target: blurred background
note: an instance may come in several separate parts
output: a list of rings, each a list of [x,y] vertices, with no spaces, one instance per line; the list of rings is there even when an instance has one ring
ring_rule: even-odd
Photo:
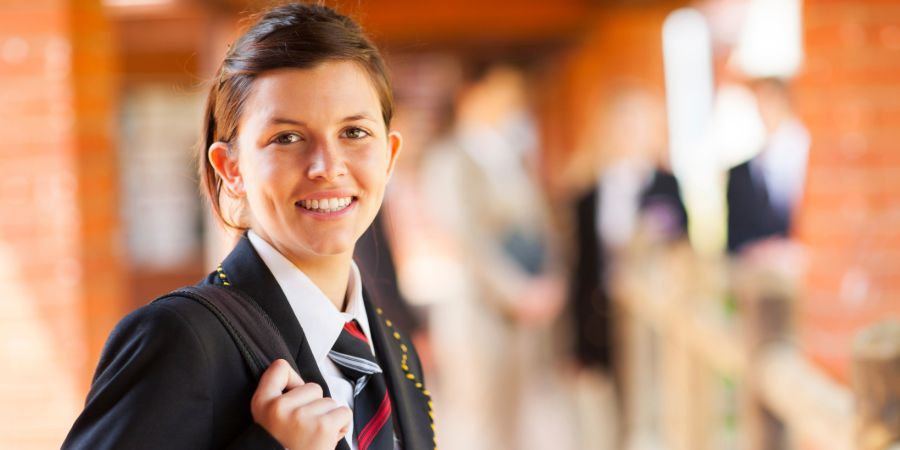
[[[900,2],[893,0],[454,0],[325,2],[358,20],[382,48],[393,76],[398,110],[395,124],[406,143],[377,222],[358,246],[358,258],[378,301],[417,342],[435,400],[438,441],[443,449],[886,449],[900,442],[900,62]],[[206,85],[248,12],[267,5],[253,0],[0,0],[0,449],[57,449],[83,403],[99,353],[110,330],[123,315],[175,287],[196,282],[229,250],[231,238],[212,221],[197,189],[195,155]]]

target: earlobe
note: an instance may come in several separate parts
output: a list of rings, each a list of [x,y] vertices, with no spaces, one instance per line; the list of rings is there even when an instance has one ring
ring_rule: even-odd
[[[244,196],[244,189],[236,152],[233,152],[229,144],[218,140],[209,147],[207,156],[210,163],[223,182],[223,186],[227,194],[232,197],[238,198]]]

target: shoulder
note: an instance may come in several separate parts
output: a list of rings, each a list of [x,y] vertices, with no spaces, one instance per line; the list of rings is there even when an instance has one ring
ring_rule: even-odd
[[[733,176],[739,174],[749,173],[749,169],[751,162],[755,158],[752,158],[747,160],[733,166],[728,170],[728,175]]]
[[[160,299],[137,309],[126,316],[119,322],[111,333],[104,348],[95,375],[95,382],[110,374],[108,369],[114,368],[126,363],[130,366],[147,364],[197,369],[201,367],[209,367],[209,353],[222,346],[219,342],[229,343],[227,334],[218,322],[215,316],[200,304],[188,298],[174,296]]]
[[[204,314],[205,308],[189,298],[173,295],[158,299],[131,312],[120,321],[117,328],[133,326],[146,328],[155,327],[189,327],[201,320],[209,313]]]
[[[732,194],[739,190],[745,189],[751,181],[750,164],[752,160],[751,159],[734,166],[729,169],[727,175],[727,188]]]
[[[88,399],[89,404],[124,404],[128,398],[161,400],[177,394],[188,394],[200,398],[211,398],[210,389],[235,377],[226,375],[242,369],[242,361],[227,332],[215,316],[202,305],[188,298],[171,296],[153,302],[137,309],[122,319],[110,334],[97,365]]]
[[[138,308],[120,321],[110,335],[99,361],[85,406],[72,428],[63,447],[68,449],[147,448],[210,448],[231,438],[227,432],[214,431],[214,424],[218,419],[246,425],[248,412],[241,409],[247,403],[242,397],[232,402],[230,391],[243,391],[242,365],[239,356],[230,357],[228,352],[236,354],[221,326],[217,326],[215,317],[191,299],[180,297],[169,297]]]
[[[574,204],[576,209],[581,210],[587,210],[595,208],[598,192],[598,185],[592,185],[587,189],[581,190],[572,196],[572,204]]]
[[[657,169],[653,175],[653,184],[658,184],[660,187],[670,189],[677,188],[679,184],[678,178],[671,172],[667,170],[663,169]]]
[[[205,307],[195,301],[185,297],[177,296],[170,296],[159,299],[137,309],[130,313],[119,322],[110,337],[111,340],[123,334],[133,335],[137,337],[153,335],[157,341],[164,342],[173,338],[191,338],[195,340],[199,339],[198,333],[214,324],[217,319]]]

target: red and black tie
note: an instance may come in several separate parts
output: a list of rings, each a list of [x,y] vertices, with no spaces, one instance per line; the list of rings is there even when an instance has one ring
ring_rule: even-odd
[[[338,366],[344,376],[350,380],[354,387],[354,404],[353,408],[354,430],[358,450],[392,450],[394,446],[391,403],[387,391],[384,375],[369,346],[368,340],[355,319],[346,323],[329,355],[330,359]]]

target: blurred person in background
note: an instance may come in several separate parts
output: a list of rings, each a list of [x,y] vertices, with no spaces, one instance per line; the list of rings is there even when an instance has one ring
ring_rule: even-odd
[[[616,392],[621,388],[616,380],[616,327],[611,285],[617,258],[638,234],[654,242],[670,242],[687,238],[688,219],[678,181],[669,169],[663,101],[640,87],[622,86],[602,107],[598,106],[590,123],[592,141],[583,150],[590,153],[598,173],[593,184],[576,196],[572,207],[575,233],[573,264],[569,305],[574,327],[574,355],[580,371],[581,383],[586,389],[596,391],[592,397],[606,405],[581,405],[582,422],[609,423],[621,406]],[[603,448],[619,448],[615,438],[593,435],[588,430],[583,434],[590,442],[605,441]],[[617,435],[619,431],[611,426],[610,434]]]
[[[760,118],[766,131],[765,142],[758,154],[751,159],[729,169],[727,187],[727,249],[730,254],[747,253],[763,253],[788,235],[795,210],[803,191],[810,143],[810,135],[793,110],[787,81],[777,78],[763,78],[750,81],[750,87],[755,97]]]
[[[534,177],[538,140],[527,102],[525,73],[510,65],[494,64],[476,68],[464,81],[456,100],[453,123],[446,135],[431,148],[423,177],[431,210],[458,247],[458,256],[463,275],[461,282],[467,286],[457,298],[446,299],[439,321],[453,321],[457,334],[440,339],[446,348],[436,352],[439,375],[438,388],[442,393],[444,432],[454,440],[443,443],[449,447],[471,449],[570,449],[573,432],[558,373],[561,352],[554,346],[553,327],[563,302],[563,285],[543,192]]]
[[[271,363],[258,380],[245,364],[246,345],[239,347],[214,313],[185,295],[176,294],[144,306],[121,321],[106,343],[85,406],[62,447],[69,449],[352,449],[422,449],[435,447],[429,395],[422,383],[422,368],[412,344],[369,302],[359,270],[352,260],[354,246],[378,212],[401,145],[401,136],[390,128],[394,101],[381,55],[355,22],[325,6],[290,3],[266,11],[230,48],[210,87],[199,158],[201,183],[217,217],[228,228],[242,232],[235,248],[199,286],[202,292],[229,291],[243,293],[282,339],[296,366],[280,358]],[[251,321],[250,326],[262,328],[266,325]]]

